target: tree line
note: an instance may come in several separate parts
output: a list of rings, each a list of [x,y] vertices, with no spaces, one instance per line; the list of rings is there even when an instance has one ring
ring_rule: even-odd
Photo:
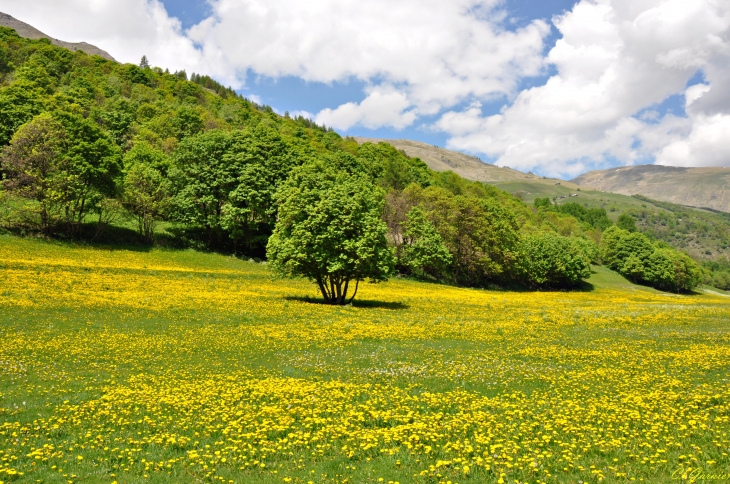
[[[417,158],[411,158],[387,144],[361,144],[302,118],[279,116],[269,108],[257,106],[205,76],[173,73],[150,67],[145,58],[139,65],[121,64],[52,46],[48,41],[21,39],[12,29],[0,28],[0,167],[2,173],[6,228],[74,238],[97,236],[121,217],[132,217],[140,238],[153,243],[160,223],[180,243],[248,256],[267,257],[281,274],[309,276],[329,302],[344,303],[352,298],[360,280],[381,280],[395,274],[474,287],[573,288],[590,276],[590,264],[605,260],[600,234],[613,230],[605,214],[566,204],[558,209],[536,201],[534,208],[494,187],[463,179],[452,172],[435,173]],[[672,290],[690,290],[694,279],[662,286]],[[638,282],[655,284],[649,275],[634,278]]]

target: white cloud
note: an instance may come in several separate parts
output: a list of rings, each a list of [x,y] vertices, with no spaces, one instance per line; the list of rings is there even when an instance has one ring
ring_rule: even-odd
[[[209,0],[213,15],[184,32],[178,21],[169,17],[158,0],[74,0],[59,2],[52,0],[0,0],[0,8],[64,40],[85,40],[98,45],[122,61],[137,63],[142,54],[147,54],[155,65],[208,73],[238,88],[248,72],[271,77],[296,76],[308,81],[329,82],[357,79],[371,86],[369,96],[359,104],[347,103],[319,114],[321,119],[331,119],[347,127],[353,122],[369,126],[406,126],[419,115],[435,114],[468,98],[513,95],[521,78],[541,73],[543,40],[549,29],[545,22],[537,20],[516,31],[505,31],[503,15],[498,9],[500,0],[372,0],[365,2],[354,0]],[[395,101],[403,109],[395,110],[385,100]],[[390,86],[399,86],[396,93]]]
[[[730,165],[730,114],[717,114],[712,116],[699,115],[692,120],[691,130],[687,136],[674,140],[659,150],[656,156],[656,164],[679,166],[725,166]]]
[[[255,103],[260,105],[264,105],[265,104],[261,97],[257,95],[253,94],[252,95],[248,95],[247,98]]]
[[[694,166],[705,163],[730,164],[730,151],[713,148],[726,130],[724,116],[708,117],[701,112],[709,107],[704,100],[713,94],[729,104],[728,88],[730,41],[730,4],[718,1],[648,0],[641,2],[630,0],[582,0],[570,12],[553,20],[562,35],[546,59],[557,68],[557,73],[543,85],[522,91],[499,115],[484,116],[472,110],[445,113],[436,124],[437,128],[452,134],[449,147],[492,155],[499,164],[522,169],[535,169],[553,175],[571,175],[587,168],[598,167],[617,160],[625,165],[655,157],[659,162]],[[693,86],[685,93],[689,118],[666,116],[656,126],[650,113],[640,121],[639,112],[675,94],[681,94],[699,68],[703,69],[709,84]]]
[[[0,10],[32,25],[50,36],[71,42],[85,41],[104,49],[119,61],[137,63],[143,55],[147,55],[152,64],[175,70],[185,69],[189,72],[204,72],[233,84],[237,80],[229,67],[223,63],[221,58],[197,48],[194,42],[185,35],[178,20],[169,16],[161,3],[156,0],[66,0],[62,2],[50,0],[0,0]]]
[[[351,102],[342,105],[335,109],[325,109],[319,112],[315,118],[316,122],[344,130],[348,129],[355,125],[361,125],[372,129],[384,126],[390,126],[397,129],[403,128],[413,123],[417,116],[415,109],[408,109],[411,105],[405,94],[385,85],[371,91],[366,98],[360,104]]]
[[[329,82],[356,79],[369,84],[368,97],[360,103],[351,102],[319,112],[317,119],[345,130],[356,124],[368,127],[388,126],[398,128],[409,125],[420,115],[435,114],[471,96],[500,96],[513,94],[520,79],[526,76],[538,74],[542,68],[543,39],[549,28],[543,21],[535,21],[515,32],[503,30],[494,0],[402,0],[396,3],[389,0],[352,1],[332,0],[212,0],[214,16],[191,29],[188,34],[208,52],[220,57],[240,72],[250,70],[259,74],[275,77],[290,75],[309,81]]]
[[[685,90],[685,108],[687,108],[702,97],[706,93],[711,90],[711,85],[699,83],[691,86]]]

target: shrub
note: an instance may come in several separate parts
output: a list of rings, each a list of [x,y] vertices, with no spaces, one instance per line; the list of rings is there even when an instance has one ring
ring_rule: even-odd
[[[669,248],[657,248],[650,257],[647,265],[645,279],[654,287],[658,289],[675,292],[688,292],[701,283],[701,271],[699,267],[690,257],[685,254]]]
[[[516,269],[518,278],[525,282],[528,286],[542,288],[569,288],[578,286],[582,280],[590,277],[590,259],[579,239],[565,237],[549,232],[544,232],[527,236],[521,241]]]

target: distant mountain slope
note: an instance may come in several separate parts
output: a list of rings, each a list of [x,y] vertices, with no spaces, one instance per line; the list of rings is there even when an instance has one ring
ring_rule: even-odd
[[[54,45],[68,49],[73,51],[80,50],[90,55],[97,55],[113,61],[115,60],[112,56],[105,51],[95,46],[85,42],[75,43],[67,42],[53,38],[47,35],[33,27],[7,14],[0,12],[0,26],[15,29],[19,36],[30,39],[48,38]]]
[[[514,181],[530,179],[541,179],[536,175],[522,172],[508,168],[502,168],[482,161],[475,157],[416,141],[400,139],[383,139],[355,137],[356,141],[361,144],[365,142],[386,142],[403,151],[410,157],[418,157],[428,165],[433,171],[453,171],[466,179],[483,182],[504,181]]]
[[[689,206],[710,208],[730,213],[730,168],[690,168],[653,165],[635,166],[588,172],[570,181],[581,185],[604,191],[628,195],[639,194],[654,199]]]

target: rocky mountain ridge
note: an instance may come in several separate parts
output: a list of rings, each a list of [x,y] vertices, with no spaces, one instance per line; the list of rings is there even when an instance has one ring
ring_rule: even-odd
[[[401,139],[388,139],[355,137],[359,143],[370,142],[386,142],[403,151],[409,156],[421,158],[434,171],[444,171],[451,170],[463,177],[472,180],[496,184],[511,183],[551,185],[562,185],[575,190],[580,186],[606,192],[610,192],[625,195],[642,195],[649,198],[681,205],[730,212],[730,167],[697,168],[675,167],[656,165],[642,165],[587,172],[569,181],[541,177],[531,173],[525,173],[506,167],[500,167],[483,161],[476,157],[416,141]]]
[[[405,152],[408,156],[420,158],[434,171],[453,171],[466,179],[483,182],[527,180],[536,180],[542,178],[531,173],[525,173],[509,168],[499,166],[484,162],[477,157],[427,144],[422,142],[403,139],[390,139],[355,137],[356,141],[361,144],[367,142],[377,143],[382,142],[390,144],[396,148]]]

